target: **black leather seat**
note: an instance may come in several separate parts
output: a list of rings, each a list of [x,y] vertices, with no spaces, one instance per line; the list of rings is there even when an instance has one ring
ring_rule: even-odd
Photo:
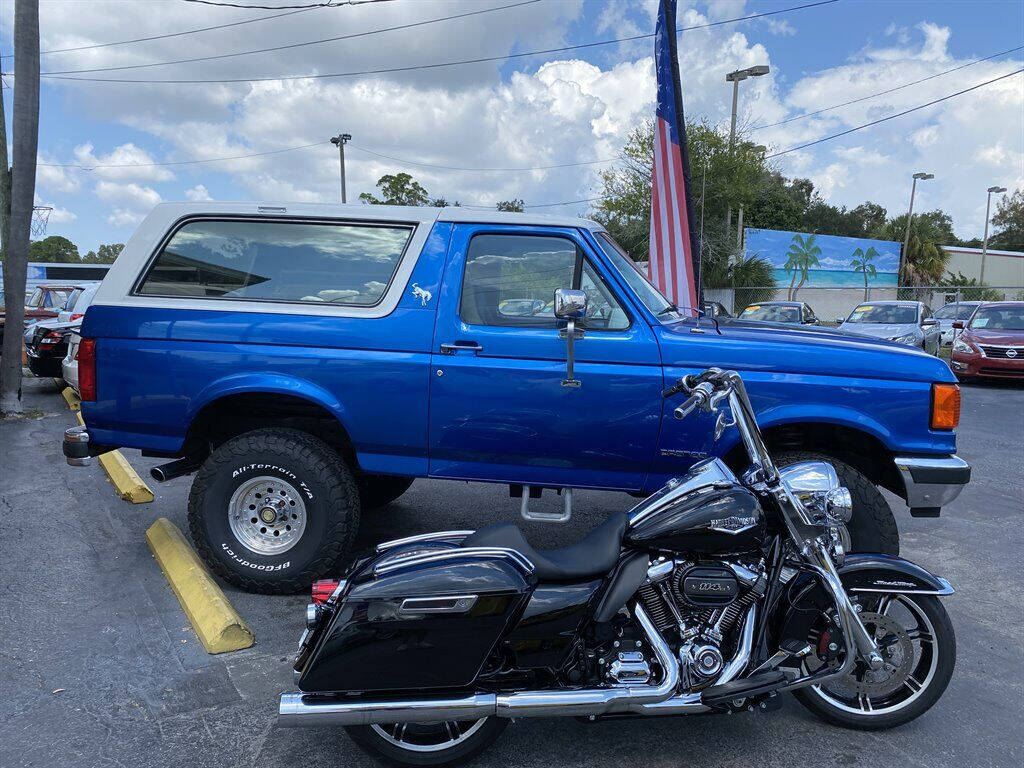
[[[576,544],[553,550],[536,550],[528,543],[520,529],[514,523],[499,523],[477,531],[463,541],[462,547],[499,547],[513,549],[521,553],[534,564],[539,579],[551,581],[565,581],[607,574],[617,562],[628,520],[626,514],[620,512],[613,515],[593,530],[582,540]]]

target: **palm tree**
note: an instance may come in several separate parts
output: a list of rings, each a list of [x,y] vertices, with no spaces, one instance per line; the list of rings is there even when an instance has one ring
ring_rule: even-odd
[[[877,271],[875,266],[872,262],[879,254],[872,245],[865,251],[859,247],[853,252],[851,264],[854,268],[854,272],[862,272],[864,277],[864,301],[868,301],[868,277],[876,277]]]
[[[809,268],[820,266],[819,257],[823,251],[815,244],[816,235],[811,234],[806,237],[796,233],[791,242],[787,255],[787,261],[783,268],[792,274],[788,297],[790,301],[795,299],[799,290],[807,280]],[[794,289],[794,283],[799,272],[800,280]]]

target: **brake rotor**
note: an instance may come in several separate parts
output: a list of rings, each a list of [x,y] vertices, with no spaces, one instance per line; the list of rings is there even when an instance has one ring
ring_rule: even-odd
[[[886,615],[865,611],[859,614],[863,624],[871,630],[884,662],[879,670],[871,670],[859,662],[857,670],[852,674],[835,683],[836,687],[840,687],[857,695],[865,695],[870,698],[884,696],[893,692],[903,685],[914,669],[915,653],[913,643],[906,629],[898,621]]]

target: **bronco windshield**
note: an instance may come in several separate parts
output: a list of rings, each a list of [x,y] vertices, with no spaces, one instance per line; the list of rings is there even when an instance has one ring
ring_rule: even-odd
[[[649,310],[658,317],[667,317],[673,320],[677,319],[682,315],[671,302],[662,295],[656,287],[652,285],[641,271],[636,263],[607,232],[596,232],[596,239],[609,260],[622,277]]]
[[[1002,330],[1010,330],[1017,331],[1024,330],[1024,304],[1016,304],[1007,306],[1000,306],[996,305],[979,307],[970,321],[969,327],[973,329]]]
[[[896,324],[917,324],[918,307],[914,305],[882,304],[862,304],[853,310],[846,322],[851,323]]]

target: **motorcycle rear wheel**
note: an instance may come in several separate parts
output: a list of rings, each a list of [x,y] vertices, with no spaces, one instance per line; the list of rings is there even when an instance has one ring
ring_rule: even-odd
[[[877,641],[896,638],[881,651],[887,665],[877,672],[872,672],[863,667],[838,682],[796,690],[793,695],[807,708],[826,721],[844,727],[863,730],[882,730],[902,725],[918,717],[932,707],[942,695],[952,675],[956,658],[956,642],[953,628],[947,613],[939,600],[934,596],[909,594],[880,594],[865,605],[861,618]],[[823,642],[819,636],[808,640]]]
[[[403,766],[442,766],[459,764],[474,758],[495,741],[509,723],[506,718],[488,717],[473,721],[449,721],[424,724],[402,723],[362,726],[346,726],[345,729],[354,742],[369,755],[388,764]]]

